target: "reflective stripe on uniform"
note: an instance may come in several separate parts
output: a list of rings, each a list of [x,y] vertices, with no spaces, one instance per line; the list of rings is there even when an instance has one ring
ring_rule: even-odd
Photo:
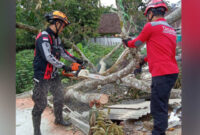
[[[154,22],[150,22],[152,26],[162,25],[167,26],[171,28],[173,27],[171,26],[165,21],[156,21]]]

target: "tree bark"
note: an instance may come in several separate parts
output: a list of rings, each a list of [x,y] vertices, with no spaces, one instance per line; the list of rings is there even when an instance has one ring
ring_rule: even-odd
[[[127,65],[128,65],[128,64],[132,58],[128,56],[130,56],[130,50],[127,48],[126,48],[119,57],[117,61],[110,67],[112,68],[110,68],[103,73],[101,74],[104,75],[108,75],[112,73],[116,72],[122,69]]]
[[[180,19],[181,19],[181,7],[178,7],[177,9],[165,17],[165,18],[169,24],[171,24],[175,22]]]
[[[75,91],[72,89],[68,90],[65,94],[65,98],[74,98],[80,102],[88,104],[92,101],[94,100],[99,101],[99,103],[103,105],[107,103],[108,103],[108,95],[104,94],[94,93],[84,93],[79,91]]]
[[[103,74],[104,73],[106,69],[106,65],[105,60],[112,56],[114,53],[115,52],[122,46],[121,42],[120,44],[116,46],[113,50],[102,58],[99,63],[100,63],[101,67],[99,71],[100,74]]]
[[[144,92],[150,93],[151,92],[150,89],[150,84],[142,80],[140,80],[136,79],[134,75],[132,74],[129,75],[121,79],[122,83],[122,85],[124,85],[128,87],[132,87],[140,90]]]
[[[94,89],[98,87],[98,85],[103,85],[114,82],[119,79],[124,77],[130,73],[134,68],[135,66],[135,62],[137,61],[133,60],[128,64],[128,66],[121,70],[115,73],[111,74],[107,76],[106,75],[104,80],[94,80],[94,79],[92,80],[88,79],[78,83],[72,86],[70,86],[66,88],[65,87],[65,92],[70,91],[68,90],[77,91],[86,91]]]

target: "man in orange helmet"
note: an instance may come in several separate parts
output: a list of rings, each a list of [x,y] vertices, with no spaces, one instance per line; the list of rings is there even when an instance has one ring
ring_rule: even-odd
[[[47,105],[47,96],[49,89],[53,96],[54,111],[55,119],[55,124],[59,124],[61,125],[68,126],[71,124],[68,122],[63,120],[63,116],[62,115],[64,96],[61,85],[61,81],[58,75],[58,68],[63,68],[66,72],[69,71],[78,70],[79,67],[73,67],[65,66],[65,64],[59,60],[61,56],[67,60],[81,64],[83,63],[83,61],[73,56],[68,52],[66,51],[62,45],[60,38],[58,36],[63,30],[66,26],[70,24],[69,20],[65,14],[59,11],[53,11],[52,13],[46,14],[45,18],[50,24],[46,30],[39,33],[36,38],[35,47],[33,66],[34,66],[34,79],[35,85],[33,90],[33,94],[32,98],[34,102],[34,107],[32,111],[32,116],[34,131],[34,135],[41,135],[40,126],[41,120],[41,116],[43,112]]]
[[[133,40],[129,39],[124,39],[123,42],[127,47],[135,48],[140,46],[146,42],[147,48],[147,57],[142,59],[140,63],[140,68],[144,63],[148,61],[149,66],[149,70],[152,75],[151,96],[151,113],[153,117],[154,121],[154,127],[152,133],[154,135],[165,135],[165,132],[168,126],[168,103],[171,90],[177,78],[179,72],[177,64],[175,57],[176,51],[176,33],[174,29],[168,24],[164,18],[164,14],[168,9],[165,3],[161,0],[152,0],[147,6],[144,15],[146,16],[148,23],[144,27],[142,31],[138,37]]]

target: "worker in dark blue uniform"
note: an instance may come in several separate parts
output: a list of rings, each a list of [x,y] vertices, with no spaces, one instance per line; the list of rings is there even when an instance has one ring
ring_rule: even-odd
[[[33,90],[33,94],[32,98],[34,102],[34,107],[32,111],[32,116],[34,131],[34,135],[41,135],[40,126],[41,120],[41,116],[43,112],[47,105],[47,96],[49,89],[53,96],[54,111],[55,119],[55,124],[59,124],[61,125],[68,126],[71,124],[68,122],[63,120],[62,112],[63,108],[64,95],[61,86],[61,81],[58,75],[58,68],[63,68],[66,72],[74,70],[78,70],[78,67],[73,67],[67,66],[62,62],[60,61],[60,57],[62,57],[67,60],[81,64],[83,63],[83,61],[73,56],[68,52],[65,50],[61,43],[61,41],[59,37],[58,36],[63,30],[66,26],[70,24],[69,20],[65,14],[59,11],[54,11],[51,13],[45,15],[46,19],[50,24],[48,28],[46,30],[39,33],[36,38],[35,47],[33,66],[34,66],[34,79],[35,85]]]

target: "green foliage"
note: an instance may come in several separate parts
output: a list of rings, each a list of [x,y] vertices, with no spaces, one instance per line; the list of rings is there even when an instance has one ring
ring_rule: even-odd
[[[100,18],[102,13],[106,12],[110,9],[109,8],[105,8],[98,5],[99,1],[100,0],[86,0],[82,1],[78,0],[64,0],[66,1],[58,0],[17,0],[16,3],[16,22],[20,22],[28,25],[36,27],[39,30],[45,29],[48,24],[45,20],[44,16],[45,14],[53,11],[54,10],[59,10],[67,14],[68,17],[71,23],[63,32],[63,37],[67,38],[76,43],[80,42],[88,38],[89,37],[93,37],[98,36],[97,28],[98,28]],[[23,47],[24,48],[28,48],[25,46],[34,45],[36,35],[26,31],[17,29],[16,34],[17,42],[17,46]]]
[[[126,27],[130,24],[132,28],[136,29],[135,30],[133,34],[130,30],[130,36],[134,36],[134,35],[139,33],[142,29],[144,25],[146,22],[145,16],[143,15],[145,8],[145,4],[140,0],[118,0],[116,1],[120,8],[123,12],[123,23],[125,26]]]
[[[32,50],[26,50],[22,51],[16,54],[16,93],[21,93],[25,91],[30,90],[33,88],[33,60],[34,56],[32,55],[34,55],[34,51]]]
[[[97,66],[97,65],[103,56],[104,56],[110,52],[115,46],[104,46],[96,44],[92,44],[92,43],[86,46],[84,46],[82,51],[85,55],[93,64]],[[123,48],[119,48],[121,49],[118,49],[106,63],[110,65],[112,65],[117,59],[120,54],[123,50]]]
[[[16,54],[16,93],[21,93],[25,91],[30,90],[33,88],[33,67],[34,51],[32,50],[23,50],[25,51],[21,51]],[[90,44],[86,46],[84,46],[80,43],[76,46],[78,46],[80,50],[84,53],[89,60],[97,66],[98,63],[102,57],[110,52],[114,47],[109,47],[103,46],[96,44]],[[115,52],[111,58],[107,61],[107,64],[110,66],[115,62],[119,55],[123,50],[123,48],[121,48],[116,52]],[[59,72],[63,80],[61,82],[65,84],[70,82],[71,81],[67,78],[62,76],[61,73],[62,69],[60,69]],[[66,65],[70,66],[71,62],[68,61],[61,58],[61,61],[65,63]],[[70,53],[77,57],[79,57],[79,55],[74,52],[71,51],[73,50],[68,50]]]

